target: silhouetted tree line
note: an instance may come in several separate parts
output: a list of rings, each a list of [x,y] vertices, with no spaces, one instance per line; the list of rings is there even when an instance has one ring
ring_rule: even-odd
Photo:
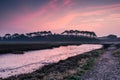
[[[93,39],[96,40],[96,36],[97,37],[95,33],[94,32],[86,31],[72,30],[66,30],[60,34],[55,34],[54,32],[54,34],[50,31],[44,31],[34,32],[23,34],[13,33],[15,34],[9,34],[9,33],[4,35],[3,37],[0,37],[0,41],[79,41],[83,40],[88,41],[92,39],[93,41]]]

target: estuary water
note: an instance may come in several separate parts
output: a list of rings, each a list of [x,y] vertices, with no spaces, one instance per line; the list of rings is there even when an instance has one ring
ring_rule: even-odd
[[[57,62],[60,60],[63,60],[68,58],[69,57],[74,56],[79,54],[83,54],[85,52],[92,51],[90,50],[98,49],[102,47],[102,45],[96,45],[84,44],[86,45],[74,46],[62,46],[57,48],[49,49],[42,50],[30,51],[26,52],[23,54],[14,54],[10,53],[8,54],[4,54],[0,55],[0,77],[5,78],[11,76],[25,73],[29,73],[34,71],[43,66],[44,65],[45,65]]]

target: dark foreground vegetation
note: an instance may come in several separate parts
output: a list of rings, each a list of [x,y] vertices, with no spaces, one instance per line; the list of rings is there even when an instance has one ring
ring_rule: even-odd
[[[80,80],[81,75],[87,71],[91,69],[92,69],[92,67],[97,57],[99,57],[103,52],[104,54],[104,49],[97,49],[99,50],[95,50],[88,52],[86,52],[86,53],[71,57],[67,58],[69,59],[59,61],[58,63],[54,63],[52,64],[46,65],[43,67],[31,73],[18,75],[10,77],[6,79],[0,79],[3,80]]]
[[[113,54],[120,62],[120,45],[117,45],[118,49],[116,51],[115,50]]]

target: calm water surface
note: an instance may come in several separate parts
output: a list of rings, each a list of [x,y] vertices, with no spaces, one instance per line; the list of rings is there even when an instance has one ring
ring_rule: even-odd
[[[85,52],[92,51],[90,50],[98,49],[102,47],[101,45],[82,45],[78,46],[62,46],[58,48],[51,49],[41,50],[35,51],[25,52],[25,54],[8,54],[0,55],[0,77],[4,78],[7,77],[14,75],[17,75],[23,73],[28,73],[34,71],[40,67],[41,67],[46,64],[57,62],[60,60],[63,60],[69,57],[84,53]]]

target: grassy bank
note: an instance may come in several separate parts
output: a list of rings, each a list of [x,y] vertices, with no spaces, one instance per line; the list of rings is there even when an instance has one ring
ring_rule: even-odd
[[[19,52],[26,51],[35,50],[48,49],[61,46],[74,45],[80,45],[80,43],[70,42],[15,42],[9,43],[5,42],[7,43],[0,43],[0,54],[10,53],[14,53],[19,54]]]
[[[115,50],[113,54],[120,62],[120,45],[117,45],[118,49],[116,51]]]
[[[0,79],[3,80],[79,80],[81,75],[92,68],[94,63],[97,57],[98,58],[103,52],[104,54],[104,49],[97,49],[99,50],[95,50],[88,52],[86,52],[86,53],[71,57],[67,58],[69,59],[59,61],[58,63],[54,63],[52,64],[46,65],[40,69],[37,70],[31,73],[27,74],[22,74],[17,76],[13,76],[6,79]]]

